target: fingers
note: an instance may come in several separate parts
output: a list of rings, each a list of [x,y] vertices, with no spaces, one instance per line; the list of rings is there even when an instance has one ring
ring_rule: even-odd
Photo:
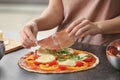
[[[31,23],[32,24],[27,24],[22,30],[21,28],[20,34],[21,40],[23,47],[28,48],[33,47],[31,46],[36,46],[37,41],[36,38],[37,32],[38,30],[36,26]]]
[[[36,24],[36,26],[33,30],[34,38],[35,43],[37,40],[36,40],[38,29]]]
[[[34,43],[37,41],[35,35],[34,31],[30,30],[32,29],[27,28],[26,30],[25,28],[25,31],[27,38],[30,38],[28,39]]]
[[[78,36],[78,33],[80,33],[81,31],[85,31],[86,28],[85,27],[90,22],[88,20],[83,20],[81,23],[76,26],[75,25],[71,32],[70,32],[70,34],[69,34],[71,37],[72,35]],[[84,27],[85,29],[83,29]],[[78,32],[79,31],[79,32]]]
[[[71,23],[70,25],[66,30],[69,34],[73,29],[73,28],[82,22],[85,18],[81,18]]]
[[[78,30],[75,34],[76,37],[83,35],[82,34],[90,29],[90,27],[91,26],[87,25],[85,26],[80,29],[78,29]]]
[[[21,34],[20,38],[21,36],[21,40],[23,47],[28,48],[32,47],[30,46],[34,46],[34,45],[33,41],[31,41],[25,31],[22,30],[20,34]]]
[[[83,40],[84,40],[85,36],[92,34],[91,33],[91,31],[87,31],[84,33],[80,36],[79,35],[78,42],[79,42]]]
[[[33,30],[30,31],[32,31],[34,36],[32,37],[35,39],[32,39],[34,42],[37,41],[36,38],[38,30],[37,24],[35,22],[31,24],[33,25],[31,26],[34,26]]]
[[[98,29],[96,24],[90,21],[85,19],[84,17],[83,19],[79,19],[73,22],[66,30],[69,34],[69,36],[76,36],[74,37],[78,39],[78,41],[81,41],[84,37],[88,35],[92,35],[98,33]]]

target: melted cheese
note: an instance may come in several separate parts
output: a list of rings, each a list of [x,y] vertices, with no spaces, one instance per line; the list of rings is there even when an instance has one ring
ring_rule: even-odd
[[[41,56],[44,55],[50,55],[48,53],[38,52],[37,51],[37,55]]]
[[[55,56],[54,56],[50,54],[45,54],[47,55],[42,55],[38,58],[34,61],[36,61],[42,63],[48,63],[54,60],[55,60]]]
[[[42,56],[42,55],[51,54],[49,53],[43,48],[39,48],[37,52],[37,55]]]
[[[81,57],[79,58],[83,58],[80,60],[86,60],[84,59],[88,58],[88,54],[81,54],[83,53],[77,55]]]
[[[74,54],[74,50],[71,48],[67,48],[67,49],[69,52],[69,54]],[[64,54],[62,55],[66,55],[68,54]]]
[[[60,65],[64,65],[71,66],[75,66],[76,65],[76,61],[71,59],[68,59],[68,60],[60,62],[57,63]]]
[[[69,51],[72,55],[74,52],[74,50],[72,48],[68,48]]]

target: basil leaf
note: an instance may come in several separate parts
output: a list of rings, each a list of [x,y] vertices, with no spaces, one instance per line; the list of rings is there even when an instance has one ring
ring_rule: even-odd
[[[53,54],[58,55],[69,54],[69,50],[67,48],[63,48],[63,49],[53,52]]]
[[[61,58],[57,60],[60,62],[65,61],[67,59]]]

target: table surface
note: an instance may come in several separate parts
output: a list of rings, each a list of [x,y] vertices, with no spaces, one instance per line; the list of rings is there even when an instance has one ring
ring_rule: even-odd
[[[98,66],[92,69],[80,72],[69,73],[61,74],[42,74],[29,72],[22,69],[18,66],[18,61],[21,56],[25,55],[28,51],[27,49],[22,49],[11,53],[6,55],[1,59],[0,64],[0,80],[120,80],[120,71],[117,70],[112,67],[109,63],[106,57],[105,51],[106,47],[100,46],[90,45],[86,44],[76,43],[76,44],[72,46],[72,47],[76,49],[85,50],[93,53],[97,56],[99,57],[100,61],[99,65],[96,65]]]

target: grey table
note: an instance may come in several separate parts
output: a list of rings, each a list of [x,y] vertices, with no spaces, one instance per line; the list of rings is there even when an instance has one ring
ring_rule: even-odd
[[[76,44],[72,46],[73,48],[78,49],[86,50],[93,53],[98,56],[100,60],[100,64],[95,68],[88,70],[80,72],[71,73],[65,74],[43,74],[33,73],[26,71],[22,69],[18,66],[18,61],[20,57],[24,55],[24,54],[28,52],[28,50],[26,49],[22,49],[11,53],[4,56],[0,62],[0,80],[120,80],[120,71],[114,69],[109,63],[106,57],[105,52],[106,47],[100,46],[89,45],[87,44],[76,43]]]

